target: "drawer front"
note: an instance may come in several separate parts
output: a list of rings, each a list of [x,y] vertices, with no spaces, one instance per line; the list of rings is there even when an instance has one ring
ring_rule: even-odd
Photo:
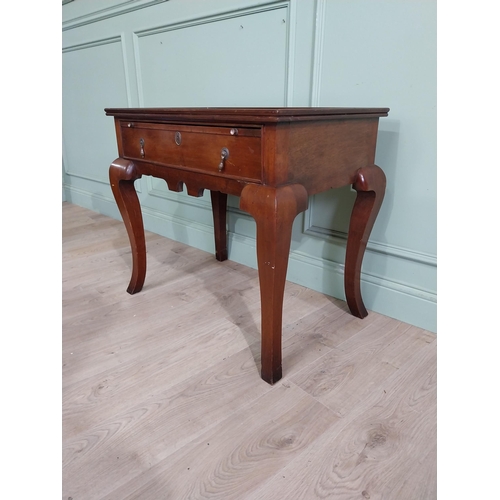
[[[242,128],[174,125],[164,124],[129,122],[123,121],[120,125],[122,139],[123,157],[134,159],[228,177],[253,180],[261,180],[262,176],[261,157],[261,128]]]

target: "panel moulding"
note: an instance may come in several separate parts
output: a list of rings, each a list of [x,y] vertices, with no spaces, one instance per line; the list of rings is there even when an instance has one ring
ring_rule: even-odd
[[[267,3],[238,9],[225,10],[218,13],[213,13],[203,16],[196,17],[185,20],[137,31],[134,33],[139,37],[154,35],[160,33],[177,30],[210,23],[222,21],[223,20],[236,18],[263,12],[289,7],[289,0],[275,0]]]
[[[387,279],[386,277],[363,271],[361,273],[361,281],[383,287],[387,289],[425,300],[432,303],[437,303],[437,294],[430,290],[415,287],[398,281]],[[344,264],[327,260],[297,251],[291,251],[290,255],[295,261],[315,267],[319,269],[323,272],[334,273],[341,276],[343,281],[344,269]]]
[[[131,106],[131,96],[130,83],[126,53],[125,33],[120,34],[122,35],[106,38],[93,40],[83,43],[62,48],[62,53],[66,53],[75,51],[88,49],[115,43],[119,43],[121,48],[127,101],[128,105]],[[66,175],[80,178],[82,179],[107,185],[108,182],[98,178],[79,173],[75,171],[71,171],[65,150],[64,143],[64,130],[62,131],[63,139],[63,150],[62,152]],[[135,184],[137,192],[141,192],[140,183]]]
[[[295,64],[296,31],[297,13],[297,6],[296,2],[291,2],[287,9],[287,42],[286,47],[285,80],[284,98],[285,106],[293,106],[294,102],[293,99],[294,79],[293,79]]]
[[[280,9],[287,9],[287,24],[290,25],[290,1],[279,0],[240,9],[233,9],[196,18],[137,31],[133,33],[133,38],[134,56],[136,67],[136,78],[139,97],[139,106],[144,108],[144,100],[141,70],[139,40],[140,38],[157,34],[221,21],[270,11]],[[295,32],[288,27],[286,62],[286,71],[284,95],[284,102],[289,106],[289,101],[288,94],[293,85],[290,73],[290,67],[294,66],[290,62],[290,47],[294,45],[291,43],[290,36]]]
[[[366,250],[375,252],[412,261],[437,268],[437,258],[433,255],[415,251],[396,246],[369,240],[367,245]],[[329,240],[336,240],[344,246],[347,240],[347,234],[346,232],[314,225],[312,222],[312,215],[313,207],[311,206],[304,214],[304,220],[303,233],[314,237]]]
[[[323,54],[323,44],[325,28],[326,6],[326,0],[317,0],[316,7],[316,19],[315,24],[313,57],[311,93],[310,103],[312,107],[316,107],[320,105],[320,94],[321,78]]]
[[[107,38],[93,40],[79,44],[78,44],[62,48],[62,53],[64,53],[102,46],[115,43],[120,43],[122,54],[122,58],[127,98],[128,105],[131,106],[131,96],[128,65],[127,60],[125,34],[121,32],[121,35]]]
[[[112,6],[98,10],[79,16],[67,20],[62,23],[62,31],[64,31],[107,19],[157,4],[165,2],[169,0],[124,0]]]
[[[65,47],[63,47],[62,52],[63,53],[91,48],[105,45],[115,43],[122,42],[122,36],[115,36],[113,37],[93,40],[79,44],[74,45]]]

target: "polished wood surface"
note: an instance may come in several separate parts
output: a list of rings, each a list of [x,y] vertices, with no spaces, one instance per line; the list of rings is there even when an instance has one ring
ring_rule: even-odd
[[[296,215],[307,208],[307,193],[304,187],[298,184],[291,184],[278,187],[266,186],[260,186],[249,184],[244,189],[241,196],[240,208],[253,216],[257,225],[257,256],[261,297],[261,335],[262,339],[261,374],[262,378],[272,384],[281,379],[282,375],[282,355],[281,342],[283,298],[291,239],[292,225]]]
[[[227,212],[227,194],[216,191],[210,191],[214,226],[215,248],[215,255],[217,260],[222,261],[226,260],[228,258],[227,243],[226,218]]]
[[[386,183],[385,173],[378,167],[374,165],[359,170],[353,186],[357,193],[351,216],[347,244],[344,277],[344,284],[347,303],[352,313],[356,316],[362,318],[366,317],[368,313],[362,300],[360,286],[361,265],[368,238],[384,198]]]
[[[145,121],[171,123],[185,123],[185,122],[234,124],[234,123],[258,125],[264,124],[294,122],[299,121],[317,121],[324,120],[328,121],[334,118],[343,119],[387,116],[390,108],[357,108],[335,107],[296,107],[274,108],[239,107],[235,108],[227,107],[207,107],[205,108],[108,108],[104,110],[109,114],[121,119],[133,119],[141,116]]]
[[[144,141],[143,153],[148,162],[162,164],[166,162],[170,165],[191,170],[212,173],[219,164],[220,152],[223,147],[227,147],[231,154],[224,165],[224,177],[253,180],[260,180],[262,175],[261,168],[261,144],[260,129],[255,129],[239,127],[237,135],[231,135],[230,128],[222,127],[170,125],[164,124],[132,122],[121,122],[121,132],[123,144],[123,156],[136,161],[142,161],[140,139]],[[180,145],[176,145],[175,138],[178,133]]]
[[[224,210],[227,194],[241,196],[240,208],[255,217],[257,228],[257,256],[261,286],[262,322],[262,378],[272,384],[282,377],[281,346],[282,309],[292,225],[297,214],[307,209],[307,196],[329,189],[351,184],[358,194],[351,219],[347,245],[345,281],[346,299],[352,314],[362,318],[368,314],[360,293],[360,272],[367,241],[384,197],[385,177],[381,169],[374,164],[379,117],[388,115],[388,108],[132,108],[128,109],[106,109],[106,115],[114,117],[119,156],[110,166],[110,180],[115,198],[129,235],[134,256],[132,276],[128,289],[129,293],[138,293],[144,284],[146,265],[143,222],[133,182],[144,174],[164,179],[171,190],[180,191],[185,184],[189,195],[201,196],[206,188],[211,191],[217,260],[227,259],[227,241]]]
[[[228,260],[219,263],[208,253],[146,231],[148,250],[148,279],[143,291],[135,296],[124,293],[123,283],[129,276],[132,255],[123,223],[78,206],[62,203],[62,498],[78,500],[175,500],[200,498],[226,500],[303,500],[436,499],[436,335],[373,312],[363,320],[350,315],[346,303],[287,281],[283,311],[283,379],[271,386],[261,380],[257,371],[260,361],[260,295],[258,271]]]

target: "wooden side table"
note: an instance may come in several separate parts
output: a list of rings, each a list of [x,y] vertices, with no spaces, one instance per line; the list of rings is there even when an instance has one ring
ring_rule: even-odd
[[[146,248],[141,208],[133,183],[144,174],[164,179],[171,190],[180,192],[185,184],[189,195],[202,196],[204,189],[210,189],[214,222],[216,258],[221,261],[227,259],[226,220],[227,194],[240,196],[240,209],[249,213],[255,218],[257,230],[257,255],[261,297],[262,333],[261,377],[272,385],[282,377],[282,307],[291,238],[292,224],[296,216],[307,208],[309,195],[351,184],[357,193],[350,221],[345,260],[345,292],[348,306],[353,315],[362,318],[368,315],[360,293],[360,271],[367,241],[384,197],[386,180],[383,172],[374,162],[379,118],[388,115],[389,108],[125,108],[105,110],[106,114],[114,117],[119,156],[111,165],[109,171],[111,187],[130,239],[133,258],[132,276],[127,291],[133,295],[142,289],[146,272]]]

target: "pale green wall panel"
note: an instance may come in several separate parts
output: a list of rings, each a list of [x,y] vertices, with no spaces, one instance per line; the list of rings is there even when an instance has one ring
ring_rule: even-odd
[[[92,40],[82,44],[66,47],[62,55],[62,73],[63,81],[62,104],[63,150],[64,180],[67,186],[72,186],[76,189],[89,190],[92,198],[110,195],[109,183],[107,170],[104,166],[109,164],[117,155],[114,130],[102,111],[104,106],[127,106],[129,101],[126,82],[121,37]],[[71,191],[67,191],[67,200],[72,201]],[[89,208],[98,208],[94,204]]]
[[[436,255],[436,8],[436,3],[431,1],[351,0],[349,1],[326,1],[325,26],[321,67],[319,105],[362,106],[387,106],[391,108],[388,118],[380,120],[380,127],[377,160],[388,175],[388,195],[373,233],[372,239]]]
[[[390,106],[389,118],[381,119],[376,161],[385,169],[388,179],[387,195],[366,252],[362,276],[362,289],[367,308],[436,331],[436,4],[430,1],[354,0],[299,0],[270,2],[263,0],[152,0],[96,2],[75,0],[63,8],[63,132],[64,196],[71,202],[120,218],[107,182],[107,168],[116,155],[113,121],[102,112],[106,106]],[[355,195],[348,187],[311,197],[309,210],[294,222],[288,279],[343,299],[343,270],[347,225]],[[147,229],[213,252],[212,218],[208,193],[199,199],[169,191],[164,181],[146,177],[136,182]],[[230,196],[228,217],[230,259],[256,267],[254,219],[238,210],[238,198]]]
[[[436,14],[436,3],[431,1],[353,0],[348,2],[319,0],[324,6],[322,49],[318,63],[317,105],[326,106],[387,106],[391,108],[388,118],[380,120],[376,161],[385,171],[388,179],[386,197],[370,239],[369,249],[363,264],[364,279],[367,283],[377,277],[384,278],[380,285],[400,296],[384,303],[376,299],[375,294],[366,301],[379,311],[395,317],[413,317],[412,321],[432,330],[436,329],[436,236]],[[418,321],[409,312],[411,308],[401,306],[407,296],[415,298],[415,311],[421,308]],[[342,230],[346,223],[338,220],[330,228]],[[326,222],[319,217],[317,225],[321,227]],[[322,205],[318,213],[324,213],[327,209]]]
[[[136,34],[136,53],[142,105],[146,107],[181,106],[284,106],[286,86],[287,7],[254,13],[225,15],[200,20],[193,24],[172,25]]]

